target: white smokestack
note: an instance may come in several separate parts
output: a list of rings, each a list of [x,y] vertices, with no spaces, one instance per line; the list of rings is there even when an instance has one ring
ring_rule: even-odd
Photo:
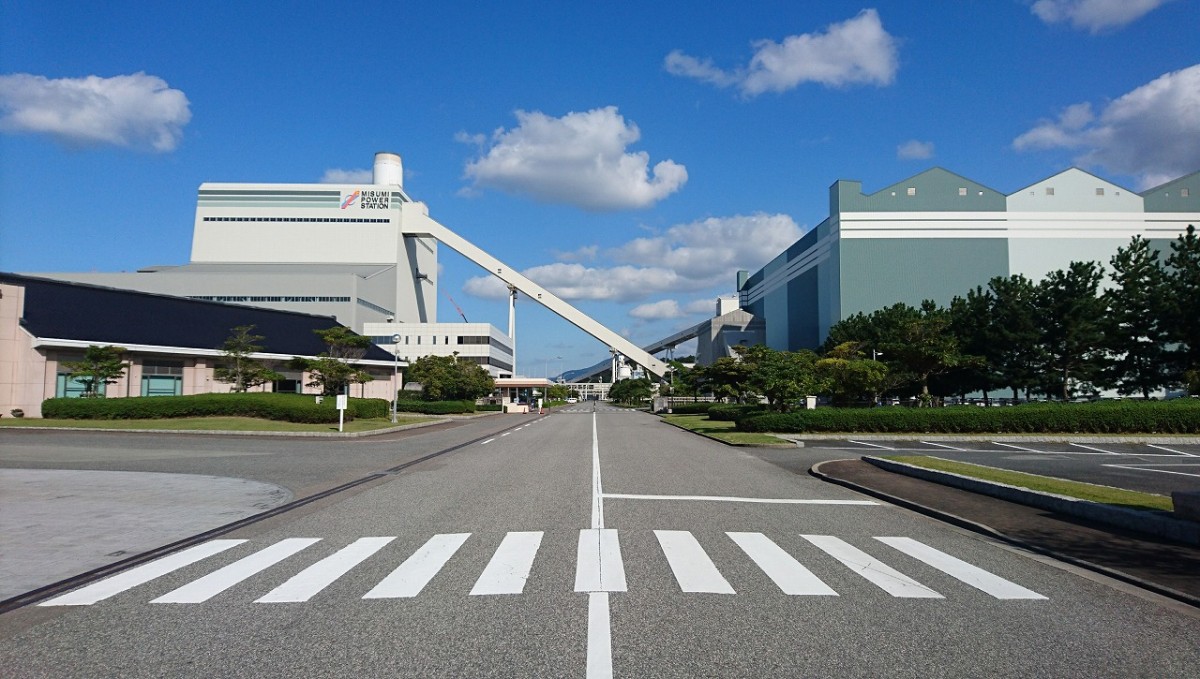
[[[373,183],[377,185],[393,185],[403,187],[403,174],[401,157],[397,154],[388,152],[377,152],[374,159],[373,178]]]

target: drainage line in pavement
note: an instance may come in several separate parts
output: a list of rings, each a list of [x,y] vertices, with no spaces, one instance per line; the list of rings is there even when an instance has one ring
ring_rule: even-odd
[[[0,601],[0,615],[50,598],[64,592],[95,582],[122,571],[149,562],[256,523],[304,506],[378,479],[393,475],[422,462],[456,451],[482,441],[495,433],[437,451],[380,472],[376,472],[343,484],[186,538],[71,577]],[[523,422],[499,431],[509,431],[525,423]]]

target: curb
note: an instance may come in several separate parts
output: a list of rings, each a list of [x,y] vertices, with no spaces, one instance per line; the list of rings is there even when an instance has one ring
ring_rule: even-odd
[[[1008,544],[1119,580],[1196,607],[1200,607],[1200,598],[1127,573],[1064,554],[1010,537],[986,525],[900,497],[826,474],[819,469],[825,462],[820,462],[812,466],[809,471],[810,475],[821,480],[848,488],[924,515],[986,536]],[[834,462],[846,460],[831,460],[826,462]]]
[[[311,431],[289,432],[263,431],[163,429],[88,428],[84,427],[35,427],[5,426],[1,430],[72,432],[101,433],[166,434],[236,436],[324,438],[358,438],[392,433],[455,421],[450,417],[439,417],[429,421],[362,432],[315,432]]]
[[[1177,519],[1166,513],[1128,509],[1098,503],[1071,497],[1042,492],[922,467],[872,456],[862,456],[863,460],[884,470],[1059,513],[1111,525],[1145,534],[1194,546],[1200,546],[1200,523]]]
[[[1190,435],[1130,434],[1113,434],[1109,435],[1060,433],[1052,434],[982,434],[884,433],[832,432],[826,433],[792,434],[774,434],[782,438],[795,442],[810,441],[845,441],[850,439],[864,441],[966,441],[1030,443],[1066,443],[1071,442],[1094,443],[1119,443],[1200,444],[1200,436]]]

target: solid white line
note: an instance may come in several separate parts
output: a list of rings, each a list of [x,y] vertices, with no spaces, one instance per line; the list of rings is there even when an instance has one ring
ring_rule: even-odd
[[[366,594],[362,599],[393,598],[409,598],[417,596],[469,537],[470,533],[435,535],[391,573]]]
[[[900,598],[943,598],[942,595],[880,562],[864,552],[834,536],[816,535],[800,535],[805,539],[849,568],[893,596]]]
[[[761,533],[741,532],[727,532],[727,534],[786,595],[812,595],[839,596],[836,592],[774,542]]]
[[[310,566],[256,601],[256,603],[295,602],[307,601],[360,563],[374,554],[394,539],[394,537],[364,537]]]
[[[1197,455],[1190,453],[1165,447],[1160,445],[1150,444],[1146,444],[1150,447],[1158,449],[1163,450],[1179,455],[1190,457],[1200,457],[1200,455]]]
[[[968,585],[984,592],[998,599],[1034,599],[1043,600],[1047,597],[1020,586],[975,566],[915,540],[905,537],[876,537],[875,539],[927,564]]]
[[[580,531],[577,554],[577,570],[574,592],[627,592],[627,587],[618,535],[616,529],[585,529]]]
[[[1132,465],[1106,464],[1101,466],[1128,469],[1142,471],[1146,471],[1182,475],[1192,477],[1200,477],[1200,474],[1196,474],[1144,467]],[[1197,466],[1195,465],[1156,465],[1159,466]]]
[[[654,532],[682,592],[728,594],[735,594],[734,589],[720,573],[693,535],[689,531],[667,530],[655,530]]]
[[[1004,446],[1006,447],[1024,451],[1042,454],[1048,454],[1047,451],[1043,451],[1001,442],[990,442],[996,445]]]
[[[780,504],[837,505],[879,506],[879,502],[856,500],[781,499],[771,498],[749,498],[737,497],[653,495],[607,493],[602,496],[609,499],[669,500],[731,502]]]
[[[518,594],[522,593],[544,534],[544,532],[509,532],[501,543],[471,591],[469,595]]]
[[[872,443],[853,440],[847,440],[851,443],[859,445],[869,446],[882,449],[891,451],[896,449],[889,447]]]
[[[118,574],[93,584],[38,604],[38,606],[90,605],[199,561],[243,543],[245,539],[220,539],[210,541]]]
[[[1120,455],[1114,452],[1105,450],[1091,446],[1083,444],[1071,442],[1068,442],[1070,445],[1094,451],[1101,453],[1112,455]]]
[[[1040,450],[999,442],[991,442],[997,445],[1004,446],[1018,450],[1044,455],[1083,455],[1087,456],[1106,455],[1113,455],[1116,454],[1105,451],[1099,452],[1081,452],[1061,450],[1057,451],[1052,451]],[[980,452],[991,452],[989,451],[977,451]],[[995,451],[998,452],[1005,452],[1003,451]]]
[[[480,445],[485,445],[494,441],[495,440],[494,438],[490,438],[480,443]]]
[[[603,495],[598,443],[597,420],[596,414],[593,412],[592,427],[592,504],[591,527],[596,530],[604,527],[603,508]]]
[[[967,449],[960,448],[934,442],[926,441],[920,441],[920,443],[928,445],[935,446],[952,450],[962,452],[968,452]]]
[[[589,592],[587,660],[586,677],[590,679],[611,679],[613,675],[609,602],[608,592]]]
[[[317,542],[320,538],[289,538],[283,540],[153,600],[151,603],[201,603]]]

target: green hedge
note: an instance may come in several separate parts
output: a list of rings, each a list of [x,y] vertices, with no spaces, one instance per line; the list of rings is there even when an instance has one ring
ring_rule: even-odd
[[[737,421],[753,414],[767,412],[765,406],[754,404],[714,404],[707,411],[710,420],[723,421]]]
[[[693,402],[691,403],[674,403],[670,405],[671,410],[673,414],[689,415],[702,414],[707,414],[711,406],[718,405],[710,402]]]
[[[399,401],[397,407],[400,412],[428,414],[438,415],[472,413],[477,410],[474,401]]]
[[[503,405],[499,404],[484,404],[482,405],[478,405],[475,407],[476,411],[481,412],[501,412],[503,409]]]
[[[1083,404],[1040,403],[1006,407],[959,406],[944,408],[920,408],[886,407],[867,409],[821,408],[784,414],[764,414],[750,416],[737,420],[737,430],[745,432],[806,433],[1041,433],[1117,434],[1131,433],[1200,434],[1200,399],[1178,399],[1169,402],[1118,401]]]
[[[335,423],[339,419],[335,397],[327,397],[318,405],[313,395],[265,393],[231,393],[181,396],[122,398],[53,398],[42,402],[42,413],[44,418],[75,419],[159,419],[219,416],[240,416],[305,423]],[[350,398],[346,414],[347,419],[386,417],[390,411],[390,403],[383,399],[360,399]]]

